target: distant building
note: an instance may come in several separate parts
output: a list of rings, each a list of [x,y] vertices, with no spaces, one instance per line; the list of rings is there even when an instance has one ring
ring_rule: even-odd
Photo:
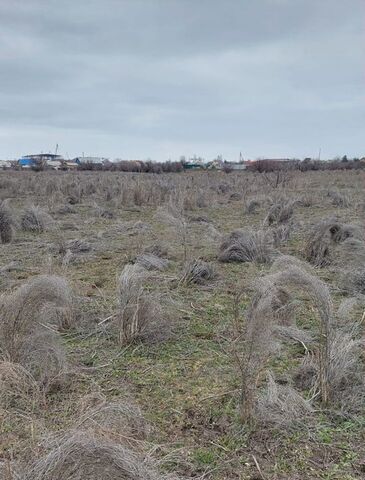
[[[64,161],[62,167],[66,170],[76,170],[78,167],[78,163],[74,162],[76,161],[66,160],[68,161]]]
[[[4,160],[0,160],[0,169],[10,169],[12,166],[10,161]]]
[[[61,155],[52,154],[48,153],[43,153],[37,154],[26,155],[22,157],[18,160],[18,165],[22,167],[23,169],[40,167],[41,168],[48,168],[57,169],[57,165],[61,163],[63,159]]]
[[[108,159],[103,157],[95,157],[90,156],[86,157],[77,157],[72,160],[79,165],[84,164],[97,164],[101,165],[105,163],[104,162],[108,161]]]
[[[235,162],[224,162],[223,167],[224,168],[228,168],[228,169],[236,171],[241,170],[245,170],[246,168],[246,164],[243,162],[239,163]]]

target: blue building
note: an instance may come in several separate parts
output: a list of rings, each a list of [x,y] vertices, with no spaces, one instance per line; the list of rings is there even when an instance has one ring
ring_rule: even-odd
[[[23,168],[28,168],[35,167],[41,165],[49,165],[49,162],[59,162],[63,160],[62,156],[54,154],[47,153],[45,154],[41,153],[41,154],[30,155],[26,155],[22,157],[18,160],[18,164]]]

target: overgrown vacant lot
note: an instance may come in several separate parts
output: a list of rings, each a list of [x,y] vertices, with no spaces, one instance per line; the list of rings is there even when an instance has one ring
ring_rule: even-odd
[[[364,235],[365,173],[361,171],[333,172],[287,172],[276,179],[276,174],[205,172],[159,175],[110,173],[6,172],[0,173],[0,287],[1,291],[0,330],[0,479],[104,479],[189,478],[212,479],[365,479],[364,428],[365,424],[364,347],[365,240]]]

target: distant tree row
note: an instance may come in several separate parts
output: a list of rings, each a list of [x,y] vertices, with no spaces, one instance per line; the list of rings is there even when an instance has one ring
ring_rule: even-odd
[[[343,157],[330,160],[322,161],[309,158],[305,158],[304,160],[289,160],[285,161],[269,160],[257,160],[247,165],[247,170],[263,173],[264,172],[269,172],[281,170],[294,170],[307,171],[330,170],[340,170],[363,169],[365,168],[365,162],[357,158],[351,160],[347,159],[347,155]]]
[[[111,162],[107,161],[102,164],[88,163],[83,163],[79,165],[78,170],[105,171],[118,171],[125,172],[148,173],[154,173],[158,174],[160,173],[181,172],[183,169],[183,162],[173,162],[171,161],[163,162],[141,161],[125,160]]]

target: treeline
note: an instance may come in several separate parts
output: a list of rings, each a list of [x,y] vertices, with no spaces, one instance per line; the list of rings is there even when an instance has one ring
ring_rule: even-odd
[[[107,161],[102,164],[88,163],[82,163],[78,166],[78,170],[105,171],[131,172],[140,173],[157,173],[155,174],[164,173],[179,172],[183,171],[183,162],[173,162],[171,161],[163,162],[141,161],[125,160],[111,162]]]
[[[257,160],[247,165],[247,170],[262,173],[284,170],[286,171],[291,170],[308,171],[331,170],[340,170],[365,169],[365,161],[356,158],[348,160],[346,156],[341,159],[327,160],[316,160],[308,158],[302,160],[288,160],[284,161],[272,160]]]

